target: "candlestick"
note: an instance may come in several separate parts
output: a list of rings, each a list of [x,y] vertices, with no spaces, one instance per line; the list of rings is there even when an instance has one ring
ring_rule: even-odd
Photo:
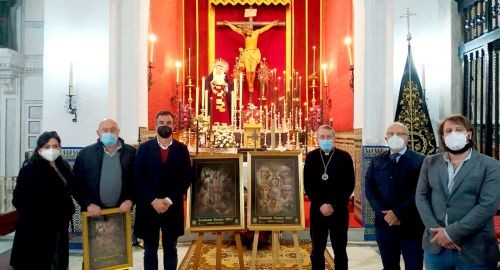
[[[315,60],[316,46],[313,46],[313,73],[314,77],[316,75],[315,70]]]
[[[196,88],[195,99],[196,97],[195,108],[195,115],[197,118],[199,111],[199,90],[200,90],[198,86]]]
[[[150,47],[149,62],[152,63],[153,63],[154,50],[154,46],[157,39],[156,35],[152,34],[149,35]]]

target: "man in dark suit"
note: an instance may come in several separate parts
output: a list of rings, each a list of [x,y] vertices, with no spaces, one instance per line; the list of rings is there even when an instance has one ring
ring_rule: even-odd
[[[473,149],[473,129],[469,120],[461,115],[455,114],[445,118],[439,126],[438,131],[442,153],[427,157],[423,163],[416,191],[416,205],[425,227],[422,243],[423,244],[425,268],[429,270],[454,269],[496,269],[499,256],[499,249],[495,238],[493,219],[500,201],[500,165],[498,161],[479,153]]]
[[[167,111],[159,111],[156,116],[156,122],[157,136],[141,144],[136,154],[134,183],[138,193],[138,197],[135,224],[135,234],[144,240],[144,270],[158,270],[158,260],[159,232],[161,228],[162,238],[164,269],[175,270],[177,266],[177,238],[184,234],[184,214],[183,197],[191,182],[191,164],[189,152],[187,146],[173,139],[172,134],[174,123],[173,115]]]
[[[310,231],[312,242],[312,250],[310,256],[313,270],[325,269],[325,259],[324,254],[329,233],[335,257],[334,260],[336,270],[348,270],[348,259],[346,250],[347,242],[347,234],[349,218],[348,203],[350,197],[353,191],[355,185],[353,162],[351,156],[346,152],[334,147],[334,141],[335,133],[333,128],[328,125],[323,125],[318,128],[317,135],[320,148],[314,150],[308,153],[305,160],[304,171],[304,187],[307,195],[311,202],[310,209]]]
[[[400,269],[400,257],[402,253],[405,264],[405,270],[422,269],[423,261],[423,254],[421,246],[421,241],[423,226],[415,206],[415,190],[424,156],[407,148],[408,136],[409,132],[407,127],[401,123],[396,122],[388,126],[385,138],[390,149],[373,159],[367,172],[365,180],[365,194],[375,213],[375,228],[376,238],[382,260],[384,270]]]

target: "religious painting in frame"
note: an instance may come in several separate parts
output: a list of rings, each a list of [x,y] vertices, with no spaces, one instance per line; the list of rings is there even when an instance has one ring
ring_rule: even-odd
[[[241,230],[245,228],[244,219],[244,189],[242,179],[242,172],[243,158],[242,154],[202,154],[192,156],[194,180],[188,192],[186,226],[189,231],[214,231]]]
[[[95,217],[90,216],[87,211],[82,213],[82,226],[83,231],[82,235],[83,249],[83,270],[106,269],[106,270],[132,268],[133,266],[132,252],[131,213],[121,213],[117,207],[111,209],[106,209],[101,211],[101,216]]]
[[[264,152],[249,152],[248,160],[249,164],[249,173],[247,210],[248,226],[249,230],[300,230],[305,229],[302,172],[302,154],[298,151],[288,151],[284,152],[272,151]]]

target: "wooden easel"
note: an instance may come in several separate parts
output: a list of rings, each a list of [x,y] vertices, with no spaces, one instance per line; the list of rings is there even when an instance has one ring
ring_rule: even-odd
[[[195,254],[193,269],[198,269],[201,256],[201,248],[203,244],[203,238],[204,232],[199,232],[198,237],[196,241]],[[222,241],[222,231],[216,231],[216,269],[221,269],[221,261],[222,261],[221,257]],[[241,243],[240,231],[234,231],[235,235],[236,247],[238,255],[239,263],[239,268],[242,270],[244,269],[243,251]]]
[[[253,270],[255,269],[257,260],[260,262],[272,262],[272,269],[275,270],[277,265],[283,262],[294,260],[292,259],[285,259],[280,257],[280,246],[279,235],[280,231],[272,230],[272,239],[271,246],[272,258],[271,260],[262,258],[257,258],[257,251],[259,235],[260,231],[255,231],[254,234],[253,246],[252,250],[251,263],[250,269]],[[302,259],[298,240],[297,231],[291,231],[295,249],[296,257],[297,269],[302,270]]]

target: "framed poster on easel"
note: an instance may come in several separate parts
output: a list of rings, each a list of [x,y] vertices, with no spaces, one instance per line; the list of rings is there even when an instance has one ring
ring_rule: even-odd
[[[303,203],[302,165],[301,164],[302,160],[301,153],[296,151],[278,152],[267,151],[265,152],[249,152],[249,165],[248,210],[248,228],[252,230],[303,230],[305,226]]]

